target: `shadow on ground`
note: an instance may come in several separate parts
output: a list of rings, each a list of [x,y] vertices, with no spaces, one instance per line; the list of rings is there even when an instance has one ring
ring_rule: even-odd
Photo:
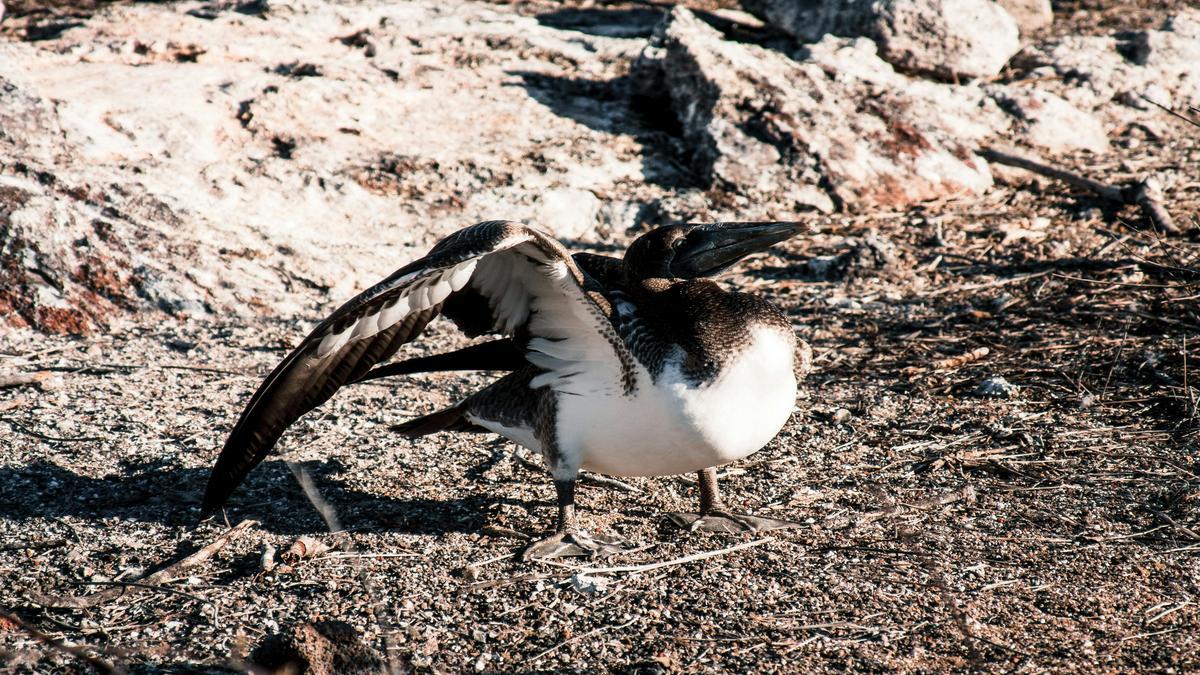
[[[707,188],[709,180],[693,171],[679,124],[670,107],[669,99],[650,99],[637,95],[633,76],[626,76],[605,80],[555,76],[532,71],[514,71],[531,97],[558,115],[572,119],[594,130],[611,134],[632,136],[641,146],[642,169],[647,182],[667,188]]]
[[[80,475],[46,460],[25,465],[0,467],[0,484],[6,487],[0,499],[0,518],[15,519],[78,517],[91,520],[112,519],[188,527],[197,522],[201,492],[208,478],[208,468],[181,468],[162,461],[127,465],[103,478]],[[439,534],[477,531],[486,523],[491,512],[503,504],[528,505],[524,502],[485,493],[448,499],[413,498],[399,499],[349,489],[339,478],[345,467],[336,460],[302,463],[326,501],[336,508],[344,528],[419,534]],[[253,472],[235,494],[224,515],[232,524],[248,517],[259,521],[264,530],[281,534],[321,533],[327,529],[282,460],[265,462]]]

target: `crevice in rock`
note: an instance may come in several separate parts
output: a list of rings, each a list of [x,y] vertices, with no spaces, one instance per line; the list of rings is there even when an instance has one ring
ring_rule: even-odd
[[[707,187],[711,182],[696,174],[690,157],[686,157],[688,144],[684,142],[681,125],[670,106],[670,100],[665,91],[655,95],[646,95],[644,88],[634,86],[635,75],[627,75],[607,80],[562,77],[536,72],[519,71],[514,74],[521,77],[529,95],[561,116],[567,117],[598,131],[631,136],[643,145],[643,171],[648,182],[665,187],[678,188]]]

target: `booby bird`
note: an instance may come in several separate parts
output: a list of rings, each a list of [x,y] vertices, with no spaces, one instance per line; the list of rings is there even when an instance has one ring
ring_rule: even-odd
[[[455,405],[396,426],[409,438],[444,431],[490,431],[543,455],[557,491],[558,515],[554,533],[526,549],[524,558],[606,554],[627,547],[618,537],[589,534],[579,526],[573,500],[580,469],[618,476],[659,476],[698,472],[701,504],[697,514],[670,514],[673,521],[693,529],[740,531],[787,527],[793,523],[732,512],[724,506],[717,487],[715,467],[743,458],[765,446],[787,422],[795,402],[797,337],[781,310],[755,295],[725,291],[708,277],[799,232],[797,223],[727,223],[663,226],[636,238],[622,258],[583,253],[572,255],[558,241],[536,228],[509,221],[486,221],[460,230],[439,241],[429,253],[345,303],[321,323],[272,371],[248,402],[212,470],[202,505],[202,518],[219,509],[252,468],[263,460],[289,425],[330,398],[343,385],[383,376],[437,370],[499,370],[512,371]],[[444,315],[471,337],[492,333],[503,337],[449,353],[377,367],[414,338],[438,315]]]

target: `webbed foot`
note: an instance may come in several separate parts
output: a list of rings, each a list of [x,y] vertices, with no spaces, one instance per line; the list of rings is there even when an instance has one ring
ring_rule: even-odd
[[[714,509],[705,514],[691,513],[668,513],[667,516],[670,521],[682,529],[696,531],[734,533],[755,532],[778,529],[790,529],[800,527],[799,523],[731,512],[721,509]]]
[[[548,559],[566,557],[583,557],[597,558],[633,550],[634,546],[618,536],[595,534],[580,530],[573,532],[558,532],[530,545],[521,555],[522,561],[530,561],[536,559]]]

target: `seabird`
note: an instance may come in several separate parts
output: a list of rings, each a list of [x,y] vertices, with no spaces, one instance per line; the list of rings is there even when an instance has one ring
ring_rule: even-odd
[[[251,469],[266,457],[289,425],[330,398],[343,385],[386,376],[427,371],[500,370],[511,372],[453,406],[394,427],[409,438],[444,431],[494,432],[544,456],[557,491],[558,515],[554,533],[525,550],[525,558],[607,554],[628,547],[619,537],[590,534],[579,526],[574,506],[575,486],[581,469],[617,476],[662,476],[698,472],[701,504],[698,513],[670,514],[673,522],[692,529],[740,531],[788,527],[793,523],[729,511],[720,498],[714,468],[745,457],[765,446],[787,422],[796,401],[796,373],[806,370],[807,345],[797,339],[788,319],[777,307],[752,294],[726,291],[709,278],[749,255],[785,240],[800,231],[796,223],[725,223],[663,226],[636,238],[622,258],[585,253],[570,254],[560,242],[536,228],[509,221],[486,221],[460,230],[439,241],[429,253],[345,303],[321,323],[269,375],[248,402],[212,470],[202,505],[202,518],[218,510]],[[498,335],[503,337],[452,352],[379,366],[441,314],[469,336]]]

